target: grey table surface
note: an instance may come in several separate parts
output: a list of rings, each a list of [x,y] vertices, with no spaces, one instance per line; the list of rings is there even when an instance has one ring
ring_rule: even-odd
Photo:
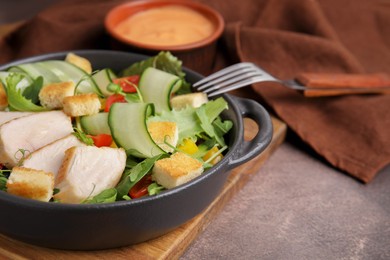
[[[382,170],[371,184],[366,185],[336,170],[300,147],[285,141],[265,164],[209,225],[205,230],[189,247],[180,259],[390,259],[390,165]]]

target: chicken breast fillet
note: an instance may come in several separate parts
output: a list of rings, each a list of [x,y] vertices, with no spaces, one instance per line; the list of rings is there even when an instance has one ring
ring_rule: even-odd
[[[16,166],[23,156],[23,150],[26,153],[30,153],[54,141],[64,137],[73,132],[73,129],[70,117],[66,116],[62,111],[51,111],[47,112],[39,112],[8,121],[0,126],[0,162],[10,168]]]
[[[59,189],[58,193],[53,197],[63,203],[80,203],[89,198],[91,198],[106,189],[115,187],[119,181],[126,165],[126,154],[124,149],[118,148],[103,147],[99,148],[94,146],[85,146],[81,147],[73,147],[68,149],[65,153],[65,157],[57,176],[55,187]]]
[[[10,112],[0,111],[0,125],[4,124],[5,123],[14,119],[26,116],[32,114],[32,112]]]
[[[47,145],[42,147],[30,154],[28,156],[23,162],[24,167],[38,170],[42,170],[46,172],[50,172],[54,174],[54,177],[56,177],[59,170],[64,159],[65,151],[70,148],[76,146],[86,146],[86,144],[82,142],[76,137],[72,134],[71,134],[63,138],[57,140]]]

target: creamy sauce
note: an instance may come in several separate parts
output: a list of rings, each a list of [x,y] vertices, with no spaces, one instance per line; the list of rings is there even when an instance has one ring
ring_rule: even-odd
[[[170,5],[140,12],[133,15],[118,24],[115,30],[124,37],[135,42],[151,45],[170,46],[174,46],[192,43],[205,39],[212,34],[215,29],[213,23],[201,14],[187,7],[175,5]]]

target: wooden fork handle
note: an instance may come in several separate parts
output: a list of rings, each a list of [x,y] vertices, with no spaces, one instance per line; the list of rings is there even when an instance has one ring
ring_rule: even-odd
[[[361,74],[321,73],[303,73],[297,76],[296,80],[309,89],[304,90],[304,95],[308,97],[329,96],[355,94],[385,93],[390,94],[390,75],[383,73]],[[327,90],[311,89],[316,87],[327,88]]]

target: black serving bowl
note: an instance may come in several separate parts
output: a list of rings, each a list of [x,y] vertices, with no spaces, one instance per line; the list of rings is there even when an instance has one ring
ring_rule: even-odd
[[[134,244],[158,237],[176,228],[194,217],[205,209],[215,198],[219,193],[227,178],[230,170],[242,164],[260,154],[270,143],[272,136],[272,125],[269,115],[261,105],[254,101],[235,97],[226,94],[222,96],[228,101],[229,109],[222,114],[223,118],[232,120],[234,125],[227,139],[229,150],[222,160],[216,165],[195,179],[178,187],[163,192],[155,196],[145,197],[133,200],[102,204],[65,204],[41,202],[19,197],[0,191],[0,233],[14,239],[41,246],[60,249],[83,250],[92,250],[112,248]],[[117,72],[137,61],[147,58],[147,56],[123,52],[91,50],[73,51],[90,60],[94,69],[111,68]],[[1,71],[13,65],[23,63],[54,59],[65,59],[66,52],[41,55],[16,61],[0,67]],[[250,141],[244,140],[244,128],[243,121],[245,117],[253,119],[260,129],[256,136]],[[195,82],[203,77],[201,75],[186,69],[187,78],[189,82]]]

